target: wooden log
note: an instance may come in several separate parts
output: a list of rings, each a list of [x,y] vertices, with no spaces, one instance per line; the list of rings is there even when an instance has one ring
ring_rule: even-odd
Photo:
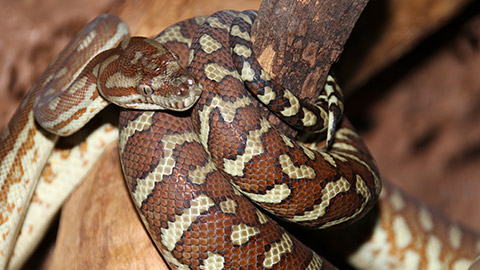
[[[278,82],[300,97],[308,100],[313,103],[321,91],[332,64],[336,61],[342,51],[343,47],[351,32],[355,23],[368,1],[364,0],[320,1],[270,0],[263,1],[257,18],[252,28],[252,36],[254,51],[259,62],[266,71]],[[263,116],[289,137],[295,137],[296,131],[291,129],[288,125],[281,121],[265,107],[259,105]]]
[[[71,196],[63,208],[55,248],[48,269],[169,269],[166,265],[140,220],[125,185],[119,159],[118,148],[112,144],[85,180]]]
[[[254,50],[260,64],[280,83],[303,98],[314,101],[322,89],[331,66],[338,58],[357,20],[368,1],[364,0],[321,1],[268,0],[262,2],[257,19],[252,29],[252,34]]]

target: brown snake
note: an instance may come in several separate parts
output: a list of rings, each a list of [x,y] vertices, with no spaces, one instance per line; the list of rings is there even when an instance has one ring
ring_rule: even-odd
[[[370,208],[380,193],[381,185],[375,164],[361,140],[346,120],[342,121],[328,150],[313,150],[281,134],[260,115],[243,85],[244,74],[238,74],[230,56],[229,34],[244,38],[250,34],[230,26],[238,13],[226,11],[205,18],[195,18],[177,24],[166,30],[155,39],[185,58],[190,47],[188,63],[191,76],[181,68],[175,55],[171,54],[158,43],[145,38],[127,38],[117,47],[94,56],[76,69],[80,71],[66,81],[58,80],[65,71],[60,69],[40,81],[44,92],[37,99],[34,115],[44,128],[61,135],[67,135],[76,131],[107,104],[106,100],[126,108],[120,115],[120,148],[122,165],[127,184],[142,219],[159,249],[172,268],[212,269],[265,268],[329,269],[333,267],[280,227],[270,218],[252,205],[244,195],[268,211],[282,218],[309,226],[321,228],[352,221],[360,217]],[[332,130],[332,118],[327,111],[332,103],[342,107],[340,99],[335,103],[326,98],[321,128]],[[190,119],[187,113],[160,112],[152,110],[184,110],[190,108],[199,97]],[[240,13],[239,19],[252,24],[255,13]],[[286,97],[290,104],[290,115],[299,110],[294,97]],[[92,41],[83,41],[72,48],[83,47]],[[119,23],[113,16],[104,19]],[[166,102],[158,96],[171,96]],[[310,112],[303,108],[304,118]],[[54,89],[67,89],[59,94]],[[241,53],[248,53],[248,48],[243,48]],[[97,21],[88,27],[96,27]]]
[[[369,208],[379,191],[378,180],[372,161],[363,159],[370,157],[356,134],[345,125],[338,131],[331,152],[318,152],[310,150],[283,136],[256,112],[231,61],[228,46],[228,26],[235,17],[235,13],[223,12],[208,17],[193,38],[189,62],[190,70],[203,86],[204,91],[193,111],[192,123],[188,118],[172,118],[171,113],[123,111],[120,117],[120,145],[123,168],[127,183],[153,238],[169,263],[181,267],[208,264],[210,270],[218,267],[209,264],[215,262],[226,268],[284,268],[295,264],[300,269],[319,268],[320,259],[283,229],[273,233],[273,227],[277,225],[247,202],[223,177],[227,177],[233,185],[258,204],[283,218],[313,226],[324,227],[349,220]],[[168,29],[156,39],[169,46],[170,40],[178,46],[178,39]],[[199,23],[199,19],[185,22],[176,26],[190,31]],[[201,151],[203,144],[214,163]],[[143,157],[151,163],[139,164],[138,160]],[[279,149],[275,156],[266,155],[275,152],[269,149]],[[185,257],[184,250],[188,248],[191,254]],[[344,151],[340,146],[351,145]],[[212,239],[201,240],[211,234]],[[215,166],[222,171],[223,175],[216,170]],[[172,123],[168,128],[163,123]],[[343,200],[351,196],[351,201]]]

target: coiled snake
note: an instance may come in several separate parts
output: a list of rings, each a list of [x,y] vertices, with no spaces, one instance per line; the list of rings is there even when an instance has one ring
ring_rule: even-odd
[[[357,219],[370,209],[380,192],[381,186],[375,163],[361,140],[345,119],[337,124],[342,113],[341,92],[330,76],[317,105],[306,104],[273,82],[256,64],[249,46],[249,27],[256,15],[254,11],[241,12],[223,11],[209,17],[186,20],[167,29],[154,40],[127,36],[126,26],[114,16],[104,15],[87,26],[50,65],[27,96],[18,114],[25,113],[23,125],[12,125],[7,132],[16,136],[2,136],[2,144],[9,145],[0,151],[2,190],[2,209],[10,208],[16,215],[2,216],[0,228],[8,240],[2,246],[2,255],[8,258],[22,218],[21,205],[27,205],[32,191],[26,191],[27,195],[18,196],[13,189],[15,183],[37,178],[57,137],[34,128],[33,109],[36,121],[46,130],[62,136],[74,133],[111,102],[122,107],[119,124],[121,161],[128,188],[141,217],[158,248],[172,268],[214,269],[267,268],[329,269],[333,267],[279,226],[269,217],[252,205],[251,201],[280,218],[317,228],[325,228]],[[249,85],[256,98],[294,127],[327,134],[327,148],[316,150],[286,137],[260,115],[244,83]],[[20,162],[26,152],[32,156],[38,172],[24,172]],[[188,72],[182,68],[176,55],[168,51],[163,45],[183,56],[188,55]],[[193,106],[191,113],[174,111],[187,110]],[[29,139],[22,137],[31,129]],[[21,197],[24,202],[12,202]]]

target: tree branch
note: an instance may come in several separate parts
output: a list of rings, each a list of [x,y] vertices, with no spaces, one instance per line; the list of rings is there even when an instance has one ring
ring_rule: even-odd
[[[326,1],[310,0],[264,0],[261,5],[258,17],[252,29],[254,42],[254,50],[260,63],[277,81],[301,97],[314,101],[320,92],[332,64],[336,61],[343,50],[344,45],[350,34],[354,25],[368,1],[364,0],[330,0]]]

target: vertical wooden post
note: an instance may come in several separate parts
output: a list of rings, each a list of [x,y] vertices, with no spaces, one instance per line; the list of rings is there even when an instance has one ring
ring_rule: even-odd
[[[301,97],[312,100],[316,99],[324,83],[331,66],[341,54],[343,47],[351,32],[355,23],[369,0],[264,0],[261,5],[257,19],[252,29],[254,42],[254,51],[262,66],[279,82]]]

